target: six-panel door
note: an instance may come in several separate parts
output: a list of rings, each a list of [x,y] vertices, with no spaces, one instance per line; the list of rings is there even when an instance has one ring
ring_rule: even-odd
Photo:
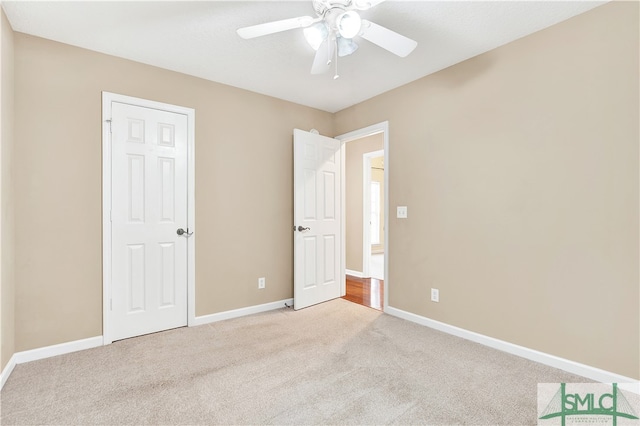
[[[340,141],[323,136],[295,129],[294,134],[294,225],[303,227],[302,231],[294,230],[294,308],[299,309],[335,298],[340,297],[341,257],[341,170]]]
[[[180,114],[113,102],[112,109],[112,338],[116,340],[187,325],[187,247],[186,236],[177,236],[177,228],[187,228],[187,116]]]

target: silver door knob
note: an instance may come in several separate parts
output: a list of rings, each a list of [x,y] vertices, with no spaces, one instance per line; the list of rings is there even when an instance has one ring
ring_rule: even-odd
[[[189,232],[188,227],[186,231],[182,228],[179,228],[177,231],[177,235],[181,236],[184,235],[187,237],[193,235],[193,232]]]
[[[298,226],[297,229],[300,232],[307,230],[311,230],[309,229],[311,228],[307,227]]]

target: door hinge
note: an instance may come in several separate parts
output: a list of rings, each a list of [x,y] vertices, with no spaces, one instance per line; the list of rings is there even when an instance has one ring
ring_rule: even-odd
[[[112,133],[112,119],[109,119],[105,121],[109,123],[109,132]]]

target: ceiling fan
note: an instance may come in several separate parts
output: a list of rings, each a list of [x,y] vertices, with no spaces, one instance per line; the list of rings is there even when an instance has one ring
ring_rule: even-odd
[[[311,74],[320,74],[326,72],[334,61],[336,65],[334,79],[338,78],[337,65],[337,58],[349,55],[356,51],[359,45],[352,39],[358,36],[383,48],[400,57],[406,57],[416,48],[417,42],[382,26],[361,18],[358,12],[370,9],[385,0],[312,0],[313,7],[318,17],[304,16],[260,24],[237,29],[237,34],[245,40],[298,28],[304,28],[304,35],[307,41],[316,52],[311,70]]]

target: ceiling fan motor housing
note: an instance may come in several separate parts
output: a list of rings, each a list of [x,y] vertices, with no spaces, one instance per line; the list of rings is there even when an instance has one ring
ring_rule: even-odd
[[[334,8],[338,8],[344,11],[346,9],[351,6],[352,0],[313,0],[313,7],[316,13],[319,17],[323,17],[327,11]]]

